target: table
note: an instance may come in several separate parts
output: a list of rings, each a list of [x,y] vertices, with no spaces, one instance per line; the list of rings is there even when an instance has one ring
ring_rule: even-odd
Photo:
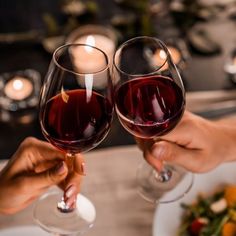
[[[155,205],[147,202],[138,195],[136,185],[136,170],[142,159],[142,154],[136,146],[129,146],[117,147],[102,149],[85,154],[86,168],[87,175],[84,179],[81,192],[85,195],[95,204],[97,215],[95,225],[85,236],[122,236],[120,235],[129,236],[151,236],[152,234],[153,215],[155,212]],[[0,216],[0,236],[6,236],[1,232],[9,227],[30,225],[33,224],[32,215],[32,206],[15,215],[11,216]],[[49,235],[38,230],[37,233],[43,236]]]

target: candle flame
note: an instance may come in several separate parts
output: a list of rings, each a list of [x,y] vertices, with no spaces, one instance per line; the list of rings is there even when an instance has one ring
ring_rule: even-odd
[[[24,85],[22,81],[19,79],[15,79],[13,82],[13,87],[14,89],[19,91],[20,90],[22,89]]]
[[[86,39],[86,43],[85,41],[86,44],[91,46],[95,46],[95,38],[91,35],[89,35]],[[93,50],[93,48],[91,47],[85,47],[85,50],[89,53],[91,53]]]
[[[164,50],[160,50],[159,55],[161,59],[165,60],[167,57],[167,56]]]

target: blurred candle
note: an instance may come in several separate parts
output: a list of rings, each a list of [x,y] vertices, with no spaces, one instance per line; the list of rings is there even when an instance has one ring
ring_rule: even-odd
[[[105,59],[104,54],[100,51],[94,48],[93,47],[96,47],[100,49],[105,52],[108,57],[107,53],[109,53],[110,57],[111,58],[107,60],[111,60],[115,47],[110,39],[104,36],[100,35],[88,35],[82,37],[76,41],[74,42],[77,43],[89,45],[89,46],[75,46],[72,51],[73,58],[73,62],[79,73],[95,73],[102,70],[107,66],[107,62]],[[107,48],[105,50],[101,49],[103,48]],[[90,46],[94,46],[92,47],[88,47]]]
[[[23,100],[31,95],[33,91],[33,85],[31,81],[26,78],[22,77],[14,77],[7,82],[4,88],[4,91],[7,97],[13,100]]]
[[[83,35],[80,37],[76,39],[74,43],[88,44],[89,45],[94,46],[100,49],[105,52],[108,57],[108,58],[111,62],[115,49],[115,42],[110,38],[105,35],[97,34],[92,34],[88,35]]]
[[[164,50],[162,49],[158,49],[154,54],[154,64],[159,67],[163,65],[164,66],[159,69],[162,70],[166,70],[168,68],[168,64],[162,65],[165,63],[167,56]],[[169,52],[171,56],[173,63],[177,66],[181,59],[181,52],[176,48],[172,46],[167,46]]]

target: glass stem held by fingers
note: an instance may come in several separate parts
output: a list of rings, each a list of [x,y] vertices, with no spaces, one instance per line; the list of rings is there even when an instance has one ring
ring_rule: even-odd
[[[67,190],[65,190],[63,196],[59,202],[58,201],[57,206],[58,210],[64,213],[73,212],[71,211],[75,210],[75,204],[69,205],[68,206],[67,201],[69,197],[67,194]],[[67,153],[69,154],[66,154],[66,160],[65,160],[68,170],[68,175],[70,175],[74,170],[74,163],[75,155],[71,153]],[[76,199],[75,200],[76,202]]]

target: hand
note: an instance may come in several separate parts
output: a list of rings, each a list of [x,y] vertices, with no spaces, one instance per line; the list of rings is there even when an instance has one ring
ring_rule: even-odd
[[[82,175],[84,175],[84,162],[81,155],[77,155],[74,161],[74,171],[68,174],[68,169],[65,163],[65,156],[62,152],[58,151],[48,143],[32,138],[26,138],[21,144],[18,149],[0,173],[0,213],[9,214],[15,213],[26,207],[43,193],[50,187],[56,184],[66,190],[65,194],[67,198],[66,202],[69,207],[74,203],[76,196],[79,191],[80,184]]]
[[[159,171],[162,167],[162,162],[165,161],[171,163],[180,165],[193,172],[206,172],[216,167],[223,162],[236,160],[236,147],[235,143],[236,137],[236,120],[232,126],[232,121],[228,122],[227,120],[217,121],[211,121],[200,117],[186,111],[181,121],[174,130],[166,135],[161,137],[156,141],[152,141],[137,139],[139,146],[144,152],[145,159],[154,167]]]

